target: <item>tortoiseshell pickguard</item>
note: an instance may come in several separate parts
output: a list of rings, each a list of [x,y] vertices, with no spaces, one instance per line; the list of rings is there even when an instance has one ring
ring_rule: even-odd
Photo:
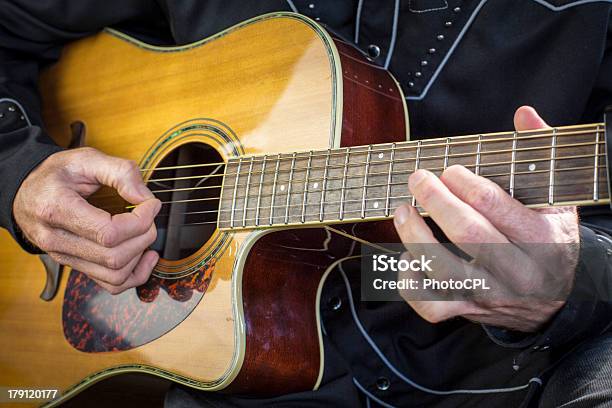
[[[171,330],[183,321],[199,303],[210,284],[214,269],[214,259],[190,275],[176,280],[163,279],[154,276],[144,285],[114,296],[105,291],[83,273],[73,270],[69,277],[63,303],[62,317],[64,334],[69,343],[78,350],[85,352],[125,351],[140,346],[158,338]]]

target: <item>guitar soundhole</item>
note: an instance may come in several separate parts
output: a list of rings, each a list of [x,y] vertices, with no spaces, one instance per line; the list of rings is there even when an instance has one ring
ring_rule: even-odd
[[[151,247],[158,252],[162,258],[172,261],[184,259],[198,251],[215,232],[217,222],[222,179],[225,167],[222,157],[215,149],[205,143],[191,143],[182,145],[174,150],[161,161],[149,178],[147,186],[162,202],[162,208],[155,221],[159,237]]]

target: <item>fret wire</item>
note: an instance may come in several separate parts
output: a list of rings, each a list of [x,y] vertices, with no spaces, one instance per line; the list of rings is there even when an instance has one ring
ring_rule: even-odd
[[[394,200],[404,199],[408,199],[412,198],[412,195],[402,195],[396,196],[390,198]],[[345,211],[345,214],[355,213],[359,213],[362,211],[359,209],[355,209],[353,210],[349,210]],[[370,208],[366,211],[370,212],[379,211],[379,209]],[[517,197],[517,200],[528,199],[533,197]],[[362,200],[358,199],[359,200],[349,200],[346,202],[359,202]],[[397,209],[400,205],[395,207],[391,207],[390,211]],[[378,198],[372,198],[367,200],[369,201],[378,200]],[[307,214],[307,216],[316,215],[316,212],[311,214]],[[547,195],[543,195],[539,198],[547,198]],[[283,217],[282,214],[274,217],[279,218]],[[194,225],[198,223],[189,224],[189,225]],[[535,203],[530,205],[536,205]],[[338,221],[342,221],[340,218]],[[279,224],[281,223],[277,223],[277,225]],[[572,201],[574,200],[569,200]]]
[[[593,154],[588,154],[586,155],[581,155],[556,157],[556,161],[583,158],[592,158]],[[549,162],[551,158],[542,158],[540,159],[520,160],[516,160],[515,163],[528,163]],[[504,165],[513,163],[510,161],[500,161],[502,162],[482,163],[480,167],[487,167]],[[432,167],[428,168],[422,167],[425,169],[431,171],[439,171],[443,170],[443,167]],[[370,176],[375,176],[386,175],[389,173],[385,172],[380,172],[370,173]],[[356,176],[347,175],[347,179],[361,178],[360,174]],[[329,177],[328,180],[341,180],[343,177]],[[472,168],[476,165],[464,164],[463,166],[467,168]],[[323,179],[313,179],[310,181],[320,181]],[[395,160],[395,163],[404,162],[401,160]],[[606,155],[600,152],[599,156],[604,156]],[[403,174],[403,172],[399,173],[395,172],[392,174]],[[388,163],[390,161],[383,161],[384,163]],[[509,176],[511,173],[504,173]],[[299,182],[304,180],[295,180]],[[547,172],[550,170],[544,170]]]
[[[555,166],[556,144],[556,128],[553,128],[553,133],[552,140],[550,165],[549,196],[548,201],[549,205],[554,205],[554,192],[555,170]]]
[[[366,203],[365,199],[367,191],[368,178],[368,174],[370,166],[371,155],[372,145],[369,145],[367,155],[364,176],[363,188],[362,197],[362,218],[365,218],[365,213]]]
[[[448,166],[449,155],[450,149],[450,144],[449,144],[451,139],[450,138],[446,138],[446,142],[444,158],[443,167],[445,171]]]
[[[305,224],[305,218],[306,204],[308,196],[308,187],[310,175],[311,165],[313,156],[313,152],[312,149],[309,153],[309,157],[308,160],[305,180],[304,185],[304,191],[303,202],[301,218],[301,222]]]
[[[162,204],[179,203],[189,202],[210,201],[219,200],[223,197],[211,197],[209,198],[193,199],[177,200],[162,202]],[[576,167],[556,169],[555,172],[579,171],[580,170],[591,170],[595,167],[591,166],[580,166]],[[520,175],[526,175],[538,173],[549,173],[551,170],[535,170],[531,171],[516,172],[515,174]],[[510,175],[507,173],[498,173],[486,175],[486,178],[501,177]],[[393,175],[405,175],[405,172],[397,172]],[[134,208],[135,206],[124,206],[123,208],[128,209]],[[601,165],[600,163],[599,168],[602,169],[606,169],[606,165]],[[349,187],[350,189],[355,188],[362,188],[360,185],[355,187]],[[472,165],[467,165],[466,167],[472,167]],[[116,207],[108,207],[111,208],[118,208]],[[242,196],[237,198],[243,198]],[[399,183],[402,184],[407,184],[405,183]]]
[[[264,182],[264,178],[266,166],[267,155],[264,155],[263,157],[261,174],[257,200],[257,206],[255,218],[256,226],[260,225],[259,224],[260,212],[260,208],[261,198]]]
[[[274,216],[273,215],[274,211],[274,207],[276,192],[277,183],[279,171],[280,164],[281,154],[278,154],[277,160],[275,168],[274,180],[272,188],[272,193],[271,202],[270,213],[269,224],[272,225]]]
[[[329,166],[330,155],[329,152],[332,150],[328,149],[328,153],[326,159],[325,164],[324,174],[322,182],[323,183],[321,192],[321,196],[320,209],[319,214],[320,222],[323,222],[324,218],[324,208],[326,191],[328,174]]]
[[[392,144],[391,154],[389,162],[388,179],[386,196],[385,213],[386,216],[389,216],[390,212],[389,206],[390,204],[390,199],[391,185],[393,173],[394,159],[396,143]]]
[[[475,174],[478,175],[480,174],[480,161],[482,138],[482,134],[479,134],[478,136],[478,140],[476,157],[475,170]]]
[[[350,158],[350,147],[346,147],[346,155],[344,168],[342,182],[341,198],[340,203],[339,214],[340,218],[338,219],[343,220],[344,204],[345,190],[347,177],[348,167],[349,162]]]
[[[414,171],[412,172],[416,172],[419,167],[419,159],[421,148],[421,140],[418,140],[417,144],[416,157]],[[416,207],[416,198],[414,197],[412,197],[412,201],[411,203],[413,207]]]
[[[571,171],[589,170],[593,169],[593,166],[579,166],[581,167],[576,167],[556,169],[555,173]],[[541,173],[549,173],[550,169],[545,169],[541,170],[518,171],[514,173],[517,175],[529,175]],[[484,177],[490,179],[498,177],[505,177],[511,174],[507,172],[499,173],[489,174]],[[356,186],[349,186],[344,188],[344,190],[362,189],[364,185],[360,185]],[[368,185],[367,188],[387,187],[387,183],[382,184]],[[211,198],[188,200],[185,201],[201,201],[219,199],[219,197],[215,198]],[[391,183],[391,186],[406,185],[408,181]],[[393,172],[393,175],[406,175],[404,171]],[[325,191],[341,191],[342,187],[337,188],[327,189]],[[599,167],[601,169],[606,167],[600,164]],[[473,167],[473,165],[467,165],[466,168]],[[560,184],[555,184],[555,186],[560,186]],[[277,196],[282,198],[282,194]],[[442,170],[441,166],[438,170]],[[546,187],[550,186],[546,183]],[[175,203],[179,201],[171,201]],[[520,188],[514,188],[517,190]],[[243,198],[242,196],[237,198]]]
[[[287,193],[287,197],[286,204],[287,206],[285,214],[285,224],[288,224],[289,218],[289,207],[291,196],[292,185],[295,165],[296,157],[296,153],[294,152],[292,157],[290,173],[288,182]]]
[[[198,211],[186,212],[179,214],[182,215],[217,214],[232,211],[229,209],[225,210],[221,209],[220,210]],[[515,191],[523,190],[544,189],[548,189],[549,185],[548,183],[544,184],[522,187],[516,187]],[[580,183],[571,182],[569,183],[556,183],[554,187],[568,187],[573,186],[580,185]],[[517,197],[517,199],[528,198],[530,199],[536,197],[547,198],[547,195],[542,195],[540,196],[533,196]],[[369,201],[382,199],[378,197],[373,197],[365,199]],[[394,186],[405,185],[405,183],[393,183]],[[169,214],[160,214],[156,216],[159,217],[169,216]],[[295,207],[300,206],[300,204],[295,204],[290,207]],[[284,205],[278,205],[277,208],[284,208]],[[366,210],[368,211],[379,210],[371,208]],[[606,181],[600,181],[600,185],[602,183],[606,184]],[[252,207],[248,210],[255,210],[256,208]],[[361,201],[359,200],[349,200],[349,202],[354,201]],[[330,204],[335,204],[339,202],[337,202],[327,203]],[[392,199],[396,199],[398,197],[391,197]],[[255,220],[254,218],[249,220]],[[317,215],[315,214],[309,214],[312,215]]]
[[[217,223],[214,220],[209,222],[199,222],[183,224],[175,224],[180,226],[201,225],[205,225],[209,224],[212,225]],[[399,196],[397,197],[392,197],[392,199],[410,198],[410,196]],[[534,204],[528,204],[527,207],[539,207],[540,203]],[[425,212],[423,208],[417,207],[417,209],[421,214]],[[351,213],[360,212],[360,210],[350,210],[345,213]],[[306,216],[314,216],[318,214],[313,213],[311,214],[306,214]],[[557,204],[566,205],[570,205],[565,203],[561,201]],[[379,211],[376,209],[369,209],[366,211]],[[391,210],[397,209],[400,205],[391,208]],[[355,222],[361,218],[354,218]],[[521,197],[517,197],[518,201],[522,199]],[[283,216],[275,216],[276,219]],[[567,202],[574,202],[574,200],[570,200]],[[543,198],[547,198],[547,195],[544,195]],[[348,219],[349,222],[354,219]],[[227,228],[221,227],[222,230]],[[245,228],[250,229],[250,226]],[[295,225],[299,225],[297,222]],[[341,219],[337,221],[342,221]],[[276,224],[272,224],[273,226]],[[275,225],[281,225],[280,224]],[[356,200],[359,201],[361,200]],[[284,225],[286,224],[281,224]]]
[[[246,183],[245,199],[244,203],[243,220],[243,227],[247,226],[246,225],[246,221],[248,204],[250,188],[250,184],[252,171],[254,163],[254,158],[252,155],[251,160],[249,167],[249,170]]]
[[[599,163],[599,148],[600,132],[600,128],[598,124],[596,134],[595,148],[594,157],[594,175],[593,196],[593,200],[598,202],[599,198],[599,192],[598,188],[599,180],[599,173],[598,169]]]
[[[175,191],[213,189],[219,189],[221,185],[215,185],[211,186],[197,187],[192,188],[182,189],[156,190],[152,190],[153,193],[163,193]],[[587,158],[593,158],[594,154],[584,154],[586,155],[556,156],[556,162],[563,160]],[[550,160],[546,158],[541,159],[519,160],[515,160],[515,163],[535,163]],[[504,162],[485,163],[480,166],[495,166],[509,164],[509,160]],[[370,173],[370,176],[388,175],[388,172],[376,172],[374,173]],[[464,164],[463,166],[467,168],[473,168],[475,165]],[[443,168],[429,168],[430,171],[437,171]],[[342,177],[331,177],[330,180],[338,180]],[[598,157],[605,157],[606,153],[599,153]],[[347,176],[347,178],[356,178],[362,176]],[[320,181],[323,179],[319,178],[320,179],[313,179],[310,181]],[[388,163],[392,166],[393,162],[389,161],[383,161]],[[304,180],[295,180],[293,181],[300,182]],[[273,183],[264,183],[265,186]],[[257,186],[262,187],[261,182]],[[239,182],[239,187],[243,186]],[[393,172],[394,175],[399,173]],[[110,196],[101,196],[104,197],[112,197]],[[263,172],[259,172],[263,176]],[[400,160],[395,161],[400,163]],[[520,152],[520,149],[516,150]],[[550,170],[544,170],[547,172]],[[101,198],[99,195],[97,198]],[[476,174],[475,169],[474,172]]]
[[[572,131],[571,129],[579,128],[580,129],[588,129],[601,126],[602,124],[593,123],[585,125],[559,127],[558,130],[567,130],[567,132],[558,134],[558,136],[570,136],[580,134],[593,133],[594,130],[586,130]],[[215,163],[206,163],[186,165],[149,168],[141,168],[140,172],[147,172],[157,170],[167,170],[183,168],[190,168],[214,166],[225,165],[225,162],[219,162]],[[543,138],[550,137],[552,134],[540,134],[537,132],[546,132],[551,129],[539,129],[519,132],[521,139],[534,138]],[[460,136],[451,137],[451,139],[456,140],[467,138],[471,138],[478,135],[462,135]],[[510,138],[504,138],[503,137],[483,141],[488,142],[498,142],[510,140]],[[506,135],[510,135],[514,132],[499,132],[495,133],[487,134],[489,136]],[[410,146],[405,146],[397,149],[414,148]],[[442,138],[434,138],[429,141],[440,140]],[[373,149],[373,153],[380,152]],[[474,143],[473,141],[469,141],[466,143]],[[343,153],[333,153],[338,155]],[[430,146],[438,146],[433,144]],[[453,142],[455,145],[457,142]]]
[[[517,140],[516,136],[518,132],[514,132],[514,137],[512,143],[511,164],[511,170],[510,181],[509,192],[511,197],[514,197],[515,172],[516,148]]]
[[[242,162],[242,157],[240,157],[238,161],[238,163],[235,181],[232,203],[232,210],[230,216],[231,221],[230,222],[231,228],[235,227],[234,226],[234,216],[236,200],[237,190],[238,186],[238,182],[240,175],[240,170]]]
[[[235,173],[227,173],[225,174],[203,175],[174,178],[155,179],[145,180],[146,182],[167,181],[175,180],[198,179],[209,177],[222,177],[235,175]],[[595,142],[585,142],[583,143],[556,145],[561,148],[587,146],[591,146],[595,145]],[[550,146],[537,146],[539,147],[517,148],[517,152],[543,150],[550,149]],[[509,148],[505,150],[487,151],[481,152],[481,155],[488,154],[495,154],[512,152]],[[462,153],[458,154],[452,154],[448,157],[466,157],[473,156],[475,153]],[[440,155],[425,156],[420,159],[424,160],[432,160],[444,157]],[[481,164],[481,167],[508,163],[510,162],[500,162],[496,163],[487,163]],[[349,167],[355,167],[363,165],[366,162],[357,162],[349,165]],[[385,149],[381,150],[373,150],[372,153],[379,153],[389,152],[391,149]],[[395,160],[398,162],[409,162],[415,159],[413,158]],[[342,165],[334,166],[331,168],[343,168],[343,164]],[[312,167],[316,170],[323,169],[323,167]],[[387,161],[382,161],[377,164],[389,163]],[[600,145],[605,144],[605,141],[599,141]],[[401,147],[396,150],[406,150]],[[425,145],[431,147],[435,145]],[[254,174],[258,174],[257,170]],[[516,162],[520,163],[521,161]]]

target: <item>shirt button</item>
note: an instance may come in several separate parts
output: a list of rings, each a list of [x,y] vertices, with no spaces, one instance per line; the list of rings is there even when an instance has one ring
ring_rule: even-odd
[[[367,51],[368,55],[371,59],[375,59],[379,57],[381,52],[380,48],[376,45],[373,44],[368,46],[368,50]]]
[[[379,377],[376,381],[376,387],[381,391],[385,391],[389,389],[390,387],[390,382],[388,378],[384,377]]]
[[[328,299],[328,305],[332,310],[336,311],[340,309],[342,305],[342,301],[339,297],[335,296]]]

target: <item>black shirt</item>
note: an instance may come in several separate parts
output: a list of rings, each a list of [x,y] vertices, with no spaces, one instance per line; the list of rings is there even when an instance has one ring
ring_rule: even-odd
[[[110,25],[154,44],[183,44],[196,41],[253,16],[278,10],[301,12],[322,23],[369,55],[375,63],[394,72],[406,95],[413,139],[510,130],[515,109],[522,104],[533,105],[550,124],[567,125],[601,121],[604,107],[612,103],[612,1],[528,0],[344,0],[340,1],[264,0],[257,1],[207,0],[118,0],[113,2],[94,0],[0,0],[0,114],[5,100],[23,109],[0,123],[0,224],[21,240],[12,216],[12,201],[22,181],[37,164],[59,149],[45,134],[36,87],[39,70],[59,58],[62,45]],[[425,322],[405,303],[360,302],[358,267],[347,264],[330,275],[323,291],[321,311],[325,331],[326,369],[322,391],[282,397],[274,401],[302,405],[309,399],[326,405],[387,404],[404,406],[517,405],[535,395],[555,363],[575,342],[598,333],[612,321],[612,306],[596,288],[609,288],[610,273],[604,233],[612,231],[612,220],[606,207],[583,210],[581,231],[582,249],[574,290],[567,303],[542,332],[526,336],[457,319],[434,325]],[[176,404],[198,403],[203,397],[178,390],[168,400]],[[490,390],[485,392],[447,392],[459,389]],[[587,297],[591,302],[576,301]]]

